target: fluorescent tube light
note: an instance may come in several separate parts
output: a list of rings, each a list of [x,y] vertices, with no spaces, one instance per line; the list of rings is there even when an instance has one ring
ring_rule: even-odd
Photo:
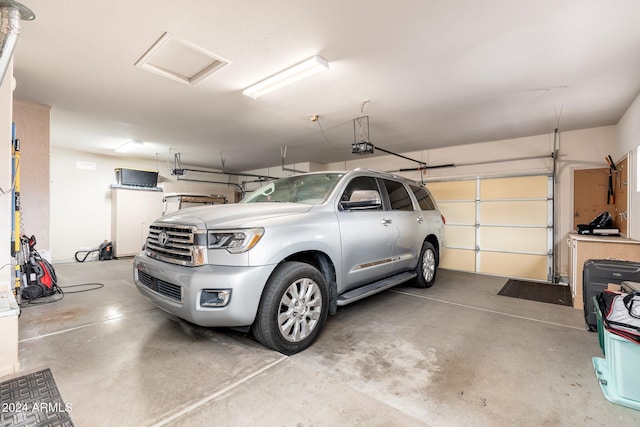
[[[132,140],[116,148],[115,151],[119,153],[127,153],[133,150],[142,146],[144,142],[140,141],[134,141]]]
[[[256,98],[293,83],[321,72],[329,69],[327,61],[319,56],[315,56],[276,74],[249,87],[244,90],[243,94],[252,98]]]

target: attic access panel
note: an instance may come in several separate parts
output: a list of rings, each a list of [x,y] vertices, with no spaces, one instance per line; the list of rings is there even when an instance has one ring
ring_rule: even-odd
[[[157,74],[192,86],[229,63],[228,62],[194,44],[179,38],[169,33],[165,32],[147,51],[135,64],[135,66]]]

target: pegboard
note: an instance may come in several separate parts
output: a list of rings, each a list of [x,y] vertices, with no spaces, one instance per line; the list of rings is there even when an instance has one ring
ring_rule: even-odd
[[[614,227],[618,228],[622,234],[626,234],[627,230],[628,180],[628,157],[616,163],[618,174],[612,176],[615,198],[615,203],[609,205],[608,194],[609,168],[574,170],[574,214],[573,229],[577,229],[577,224],[587,224],[604,211],[610,212],[614,220]]]

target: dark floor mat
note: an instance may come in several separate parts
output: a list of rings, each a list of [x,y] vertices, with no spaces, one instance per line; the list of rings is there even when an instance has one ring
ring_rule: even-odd
[[[49,368],[0,383],[0,426],[24,427],[41,426],[73,426],[69,413],[72,408],[70,404],[65,404],[62,399],[55,383],[52,373]]]
[[[568,306],[572,306],[572,301],[571,292],[569,286],[545,283],[532,282],[510,279],[497,294],[499,295],[535,301],[563,305]]]

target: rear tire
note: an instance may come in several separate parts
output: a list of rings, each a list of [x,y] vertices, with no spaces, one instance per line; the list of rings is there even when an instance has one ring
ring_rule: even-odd
[[[327,318],[329,305],[327,284],[321,273],[311,265],[300,262],[284,262],[276,268],[266,285],[252,329],[254,337],[261,343],[267,347],[287,355],[295,354],[309,347],[318,336]]]
[[[432,243],[428,242],[424,242],[422,248],[417,268],[416,269],[417,276],[415,282],[416,287],[421,288],[428,288],[432,286],[435,280],[437,271],[438,261],[438,255],[436,250]]]

